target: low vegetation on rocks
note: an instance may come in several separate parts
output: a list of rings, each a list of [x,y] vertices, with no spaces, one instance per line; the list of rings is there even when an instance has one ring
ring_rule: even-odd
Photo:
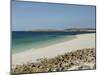
[[[68,52],[62,55],[59,55],[53,58],[47,58],[37,59],[38,62],[36,63],[33,62],[31,63],[20,65],[18,65],[14,68],[12,68],[12,75],[21,74],[28,74],[42,72],[50,72],[61,71],[76,70],[84,70],[91,69],[91,70],[96,68],[95,61],[96,60],[95,57],[95,48],[87,48],[83,49],[77,50],[73,52]]]

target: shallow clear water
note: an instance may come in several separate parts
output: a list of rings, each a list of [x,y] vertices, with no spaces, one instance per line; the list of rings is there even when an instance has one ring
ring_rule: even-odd
[[[37,48],[35,49],[42,47],[50,45],[57,43],[66,41],[71,40],[75,38],[76,38],[76,34],[84,34],[84,32],[32,32],[18,31],[13,31],[12,34],[12,53],[16,53],[21,52],[28,50],[32,48]],[[85,33],[87,33],[86,31]]]

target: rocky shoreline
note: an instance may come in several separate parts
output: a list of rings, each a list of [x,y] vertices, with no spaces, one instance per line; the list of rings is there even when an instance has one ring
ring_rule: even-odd
[[[89,70],[96,69],[96,65],[95,61],[96,63],[95,48],[87,48],[83,49],[77,50],[73,52],[68,52],[63,55],[59,55],[53,58],[48,58],[50,59],[46,58],[43,58],[37,59],[38,63],[33,63],[35,62],[21,65],[17,65],[16,67],[12,69],[11,73],[13,74],[11,75],[20,74],[27,74],[31,73],[46,72],[51,72],[62,71],[77,70]]]

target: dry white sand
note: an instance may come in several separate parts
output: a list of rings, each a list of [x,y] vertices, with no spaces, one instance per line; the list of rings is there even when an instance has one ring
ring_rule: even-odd
[[[76,36],[78,37],[72,40],[63,42],[56,44],[41,48],[36,49],[38,50],[35,49],[34,51],[34,48],[30,50],[15,54],[12,55],[12,66],[15,67],[13,66],[18,65],[25,64],[31,62],[36,62],[36,59],[47,57],[45,58],[51,58],[56,56],[59,55],[69,52],[74,51],[78,49],[89,48],[95,48],[95,33],[90,33],[92,34],[81,34]]]

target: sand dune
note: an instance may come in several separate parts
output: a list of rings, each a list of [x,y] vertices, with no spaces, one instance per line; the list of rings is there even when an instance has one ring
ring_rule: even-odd
[[[12,66],[19,65],[20,64],[24,64],[30,62],[36,62],[36,59],[47,57],[45,58],[51,58],[56,56],[59,55],[69,52],[74,51],[78,49],[89,48],[95,48],[95,33],[91,33],[89,34],[81,34],[76,36],[78,37],[72,40],[63,42],[56,44],[41,48],[39,48],[36,50],[34,50],[34,48],[27,51],[21,52],[22,53],[13,54],[12,57]]]

